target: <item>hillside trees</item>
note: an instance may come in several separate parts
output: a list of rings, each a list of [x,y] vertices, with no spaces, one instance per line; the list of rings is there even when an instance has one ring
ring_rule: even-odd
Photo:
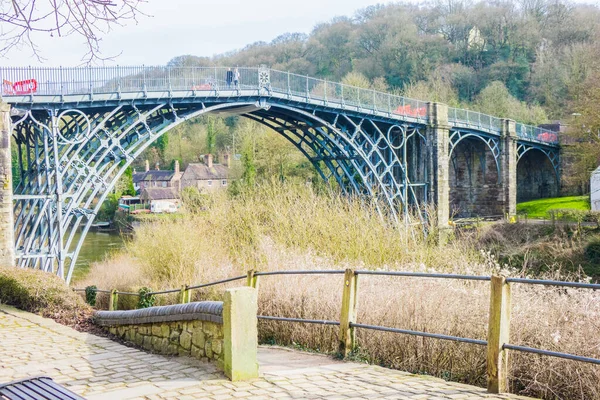
[[[432,100],[533,124],[568,118],[594,99],[586,90],[597,83],[593,75],[598,69],[597,61],[600,57],[600,10],[597,6],[576,4],[565,0],[523,0],[509,1],[435,0],[421,5],[397,3],[373,6],[358,11],[351,17],[338,17],[316,26],[310,34],[284,33],[270,42],[257,42],[239,50],[213,57],[181,56],[172,60],[170,65],[184,66],[233,65],[248,66],[267,65],[273,68],[345,83],[351,85],[396,93],[423,100]],[[216,118],[215,123],[224,125],[215,138],[213,150],[217,153],[230,149],[241,155],[250,137],[254,153],[257,175],[273,175],[276,168],[260,160],[272,160],[274,156],[261,141],[270,137],[265,143],[276,143],[262,126],[247,124],[243,118],[236,117],[226,120]],[[181,131],[170,133],[165,159],[180,158],[185,163],[208,151],[206,119],[200,118]],[[281,163],[285,174],[292,174],[303,158]],[[154,148],[156,158],[162,157]],[[195,140],[193,132],[201,138]],[[317,86],[313,91],[323,90]],[[594,159],[593,150],[589,158]]]
[[[589,188],[590,173],[600,165],[600,71],[597,71],[587,78],[581,90],[581,94],[573,104],[573,108],[574,112],[570,120],[572,128],[571,132],[574,142],[565,148],[566,155],[570,158],[572,165],[570,165],[570,173],[565,175],[565,185],[579,189],[580,193],[585,193]]]

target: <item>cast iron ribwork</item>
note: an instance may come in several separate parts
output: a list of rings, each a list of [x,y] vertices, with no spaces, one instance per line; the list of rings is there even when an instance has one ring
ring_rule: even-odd
[[[422,223],[431,188],[429,180],[431,144],[426,137],[427,103],[388,94],[263,68],[240,68],[238,86],[228,81],[226,68],[114,67],[53,69],[0,68],[0,74],[6,83],[2,99],[11,104],[15,112],[13,132],[17,147],[20,182],[15,190],[15,242],[18,265],[53,272],[70,282],[81,246],[102,204],[126,169],[143,151],[163,134],[188,119],[212,112],[239,114],[270,127],[293,143],[308,159],[321,177],[349,195],[360,195],[373,199],[381,213],[397,223]],[[468,135],[479,135],[489,146],[498,164],[500,134],[492,117],[487,119],[467,113],[465,121],[460,119],[460,110],[454,110],[451,125],[471,129],[468,134],[457,128],[453,129],[452,147]],[[22,82],[30,82],[30,91]]]

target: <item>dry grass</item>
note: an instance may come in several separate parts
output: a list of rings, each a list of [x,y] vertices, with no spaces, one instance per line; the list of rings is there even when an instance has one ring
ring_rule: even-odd
[[[175,221],[162,221],[143,226],[122,255],[92,267],[88,282],[103,288],[134,290],[143,285],[158,289],[179,287],[184,283],[203,283],[243,274],[248,270],[343,269],[347,268],[451,272],[481,275],[501,272],[508,275],[489,254],[477,251],[467,243],[455,243],[442,248],[428,245],[418,234],[413,237],[384,224],[371,207],[356,201],[348,201],[333,194],[319,195],[306,188],[287,185],[273,185],[232,198],[223,195],[216,197],[205,212]],[[360,276],[359,322],[486,340],[489,287],[488,283],[366,276]],[[600,358],[600,294],[588,291],[516,286],[514,292],[512,343]],[[419,373],[424,373],[478,385],[485,385],[485,349],[479,346],[388,333],[358,331],[359,350],[352,356],[358,359]],[[263,276],[260,281],[259,312],[264,315],[339,320],[342,280],[340,275],[298,276]],[[600,399],[600,369],[596,366],[513,352],[511,362],[513,391],[553,399]],[[333,353],[337,347],[337,330],[333,327],[277,322],[261,322],[259,331],[262,342],[273,342]],[[194,299],[218,298],[224,288],[244,284],[239,282],[195,293]],[[163,303],[175,301],[175,296],[161,298]],[[113,278],[111,270],[121,274]]]

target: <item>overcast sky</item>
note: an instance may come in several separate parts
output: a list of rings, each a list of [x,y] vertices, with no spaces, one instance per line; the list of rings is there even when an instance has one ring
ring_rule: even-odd
[[[128,65],[155,64],[164,64],[175,56],[187,54],[202,56],[209,56],[241,48],[256,41],[270,41],[279,35],[288,32],[300,32],[309,33],[316,24],[327,21],[337,15],[353,15],[356,10],[382,2],[375,0],[261,0],[251,1],[203,0],[148,0],[141,9],[152,17],[140,17],[137,26],[133,21],[124,27],[118,27],[103,38],[102,49],[105,56],[120,54],[112,64]],[[47,66],[67,66],[80,65],[85,49],[78,38],[51,38],[43,34],[36,36]],[[11,51],[7,58],[0,60],[1,65],[40,65],[28,48]]]

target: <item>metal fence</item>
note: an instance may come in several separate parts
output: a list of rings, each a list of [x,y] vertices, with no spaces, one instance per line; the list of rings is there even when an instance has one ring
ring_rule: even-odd
[[[448,119],[454,126],[482,130],[493,133],[499,133],[501,130],[501,119],[493,116],[469,110],[450,107],[448,109]]]
[[[130,93],[168,92],[170,96],[175,92],[185,92],[185,96],[195,95],[214,96],[226,91],[234,91],[228,95],[239,95],[246,91],[256,91],[260,94],[263,89],[268,93],[331,107],[383,114],[397,119],[426,123],[428,119],[427,102],[367,89],[266,68],[190,67],[148,66],[113,66],[109,67],[93,67],[55,68],[31,67],[26,68],[10,67],[0,68],[0,76],[3,82],[2,93],[3,97],[48,95],[52,96],[117,94]],[[458,108],[448,108],[448,119],[454,126],[481,130],[496,134],[501,133],[501,119],[486,114]],[[553,131],[517,123],[517,134],[521,138],[542,143],[558,144],[558,134]]]
[[[516,125],[516,129],[518,137],[532,141],[542,143],[547,143],[556,144],[559,142],[558,133],[544,128],[538,127],[517,123]]]
[[[355,333],[357,329],[380,331],[465,343],[487,347],[488,389],[492,392],[503,392],[508,390],[508,350],[525,352],[600,365],[600,359],[530,347],[510,343],[510,323],[511,285],[516,284],[538,285],[584,289],[600,290],[600,284],[517,278],[506,278],[498,276],[482,276],[391,271],[348,270],[312,270],[260,272],[252,270],[243,275],[210,283],[188,286],[183,286],[179,289],[166,290],[147,293],[146,295],[159,295],[173,293],[180,293],[179,300],[184,303],[191,301],[191,290],[237,281],[246,280],[246,285],[258,289],[259,277],[282,275],[343,275],[342,290],[343,290],[340,320],[338,321],[259,315],[258,320],[339,326],[339,348],[342,355],[346,356],[357,347]],[[490,282],[490,313],[488,323],[487,340],[454,336],[436,333],[365,324],[357,322],[358,279],[361,275],[365,277],[401,277],[485,282]],[[110,309],[117,310],[118,295],[139,295],[135,293],[95,289],[91,288],[97,292],[111,294]],[[87,289],[73,289],[77,291],[84,291]]]

